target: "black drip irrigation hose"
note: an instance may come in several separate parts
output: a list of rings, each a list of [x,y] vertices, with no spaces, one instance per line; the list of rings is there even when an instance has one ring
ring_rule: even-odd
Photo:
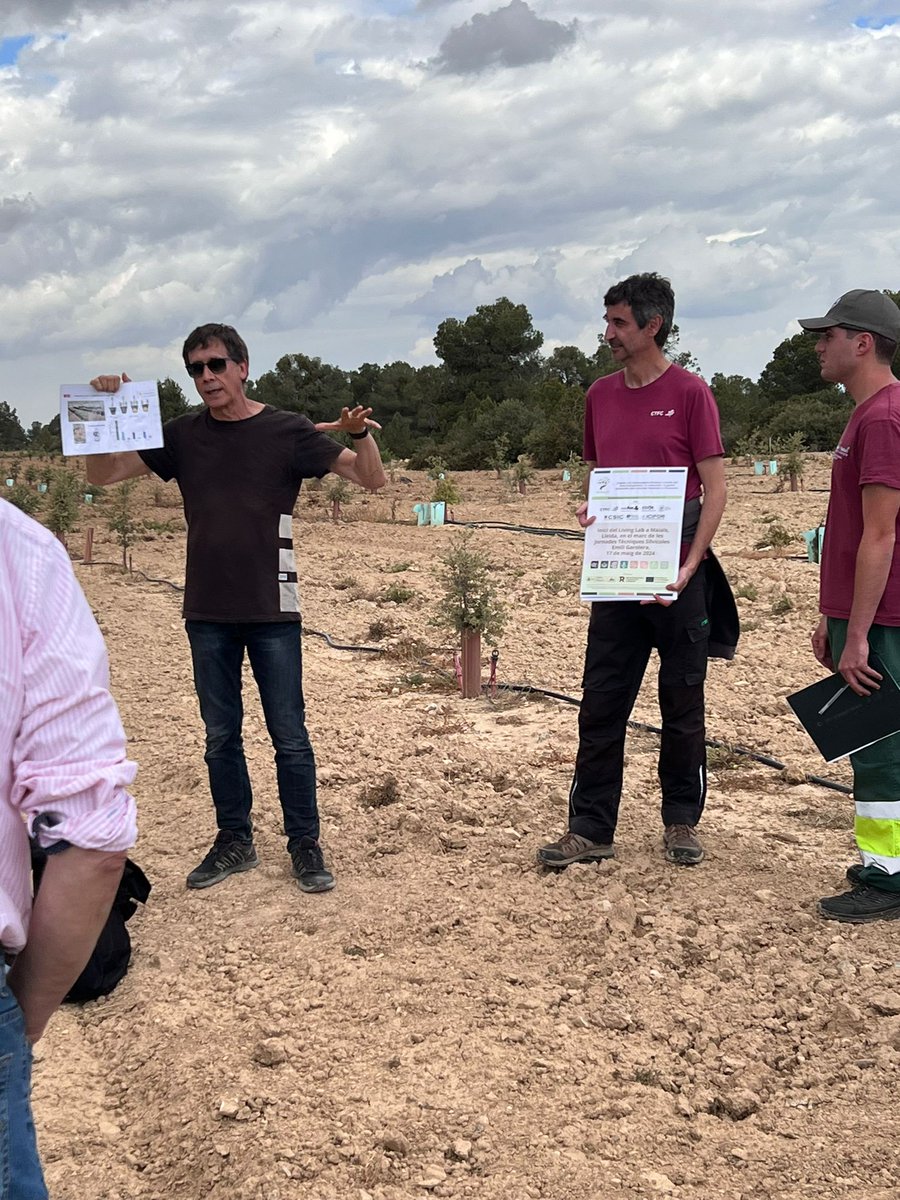
[[[786,770],[786,764],[774,758],[743,747],[709,737],[705,742],[706,747],[722,749],[777,770]],[[580,702],[567,694],[526,684],[501,684],[500,690],[513,693],[539,695],[578,707]],[[331,649],[350,652],[378,655],[385,654],[384,648],[335,642],[327,633],[303,626],[302,632],[307,635],[322,638]],[[804,772],[805,782],[852,796],[852,788],[833,780]],[[184,592],[184,587],[166,579],[157,579],[133,568],[129,573],[138,575],[148,582],[163,584],[179,592]],[[662,728],[629,719],[627,724],[632,730],[662,735]],[[449,673],[422,659],[420,664],[448,677]],[[118,563],[96,560],[88,566],[122,566]],[[527,527],[499,526],[503,528],[527,530]],[[564,534],[570,531],[543,531]],[[490,685],[483,685],[485,690]]]
[[[338,650],[379,655],[385,653],[384,648],[356,645],[348,645],[336,643],[327,633],[303,626],[302,632],[305,634],[318,637],[324,640],[329,647]]]
[[[152,577],[139,569],[124,567],[121,562],[114,562],[107,560],[92,560],[87,564],[82,558],[74,560],[80,562],[84,566],[90,567],[95,566],[110,566],[122,569],[125,573],[139,576],[146,581],[151,583],[162,584],[180,593],[184,593],[184,587],[164,578],[158,578]]]
[[[777,770],[785,770],[788,766],[779,760],[738,745],[734,745],[714,738],[706,738],[705,745],[710,748],[723,749],[731,753],[748,758],[754,761]],[[580,703],[576,698],[557,692],[528,685],[514,684],[506,684],[501,687],[507,691],[540,695],[576,706]],[[849,795],[853,794],[851,787],[826,778],[804,773],[804,781]],[[626,725],[633,730],[661,735],[663,730],[659,727],[629,719]]]
[[[444,525],[477,529],[494,529],[499,531],[514,532],[536,535],[557,537],[569,540],[583,541],[583,532],[549,527],[534,527],[497,522],[484,522],[460,521],[453,519],[446,519]],[[808,556],[804,554],[780,556],[781,561],[798,561],[809,562]]]
[[[493,529],[501,531],[526,533],[535,535],[559,537],[564,539],[582,541],[584,536],[582,532],[569,529],[561,529],[549,527],[534,527],[489,521],[460,521],[453,519],[447,519],[444,524],[459,527],[479,529]]]

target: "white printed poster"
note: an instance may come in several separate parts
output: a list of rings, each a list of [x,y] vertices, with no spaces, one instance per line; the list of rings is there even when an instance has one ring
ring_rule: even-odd
[[[650,599],[658,594],[676,598],[676,593],[666,593],[667,585],[675,582],[679,569],[687,467],[652,467],[648,468],[596,468],[590,474],[587,515],[596,519],[585,530],[584,554],[581,584],[581,599],[586,602]]]
[[[156,448],[163,445],[163,438],[157,385],[155,381],[124,382],[116,393],[97,392],[90,384],[64,385],[60,387],[60,408],[62,447],[64,455],[84,455]]]

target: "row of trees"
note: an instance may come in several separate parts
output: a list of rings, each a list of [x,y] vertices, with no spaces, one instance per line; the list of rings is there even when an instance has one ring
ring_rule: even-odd
[[[559,347],[546,356],[540,353],[544,340],[526,307],[502,297],[462,320],[449,318],[440,323],[433,342],[440,364],[414,368],[402,360],[384,365],[367,363],[350,372],[302,353],[287,354],[270,370],[247,385],[250,396],[273,407],[304,413],[315,421],[333,419],[342,405],[371,405],[384,430],[379,438],[385,456],[421,467],[437,455],[455,469],[500,467],[527,453],[539,467],[551,467],[581,452],[584,391],[596,378],[619,369],[602,338],[593,354],[572,346]],[[710,383],[719,405],[727,452],[752,452],[783,444],[793,433],[801,433],[807,450],[830,450],[835,446],[852,405],[841,388],[822,383],[811,335],[800,333],[781,342],[757,381],[738,375],[714,374]],[[59,451],[59,418],[24,430],[10,405],[0,401],[0,450]],[[167,378],[159,383],[164,420],[188,411],[191,406],[178,382]],[[697,370],[692,355],[679,349],[677,326],[666,349],[672,360]]]

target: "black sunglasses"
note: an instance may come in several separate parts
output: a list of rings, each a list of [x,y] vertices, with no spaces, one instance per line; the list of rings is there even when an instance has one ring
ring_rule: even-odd
[[[207,366],[216,375],[222,374],[227,368],[228,362],[239,362],[232,358],[214,357],[204,361],[193,361],[186,364],[187,372],[191,378],[200,378]]]

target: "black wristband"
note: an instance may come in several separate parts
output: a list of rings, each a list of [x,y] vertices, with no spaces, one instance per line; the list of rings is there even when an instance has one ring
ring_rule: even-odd
[[[349,431],[349,436],[354,440],[361,440],[369,436],[369,430],[367,426],[362,432],[356,433]]]

